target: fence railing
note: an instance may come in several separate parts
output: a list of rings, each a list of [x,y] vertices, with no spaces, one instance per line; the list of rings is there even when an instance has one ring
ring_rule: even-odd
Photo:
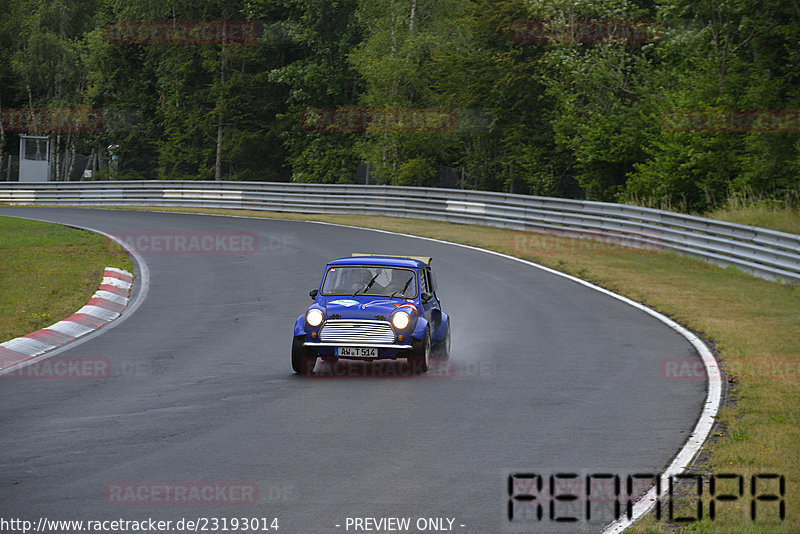
[[[88,182],[0,183],[0,203],[75,206],[143,206],[227,208],[309,213],[348,213],[429,219],[460,223],[486,225],[536,232],[554,232],[568,236],[591,238],[633,247],[667,249],[723,266],[733,266],[760,277],[792,283],[800,283],[800,236],[771,230],[660,210],[619,204],[468,190],[411,187],[261,182],[172,181],[111,181],[105,182]]]

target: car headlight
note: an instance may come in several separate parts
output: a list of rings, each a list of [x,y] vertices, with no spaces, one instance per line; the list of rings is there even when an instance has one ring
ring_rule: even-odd
[[[408,326],[410,322],[410,317],[408,313],[402,312],[398,312],[393,315],[392,319],[392,323],[394,327],[400,330],[404,329]]]
[[[308,324],[314,327],[319,326],[322,322],[324,317],[322,312],[318,309],[315,308],[308,311],[306,315],[306,320]]]

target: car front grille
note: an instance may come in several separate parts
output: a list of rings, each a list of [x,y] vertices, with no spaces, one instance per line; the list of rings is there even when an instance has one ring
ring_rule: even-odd
[[[385,321],[361,320],[328,320],[323,326],[319,334],[320,341],[324,343],[344,343],[349,344],[368,343],[372,344],[379,343],[393,344],[395,339],[395,334],[389,322]]]

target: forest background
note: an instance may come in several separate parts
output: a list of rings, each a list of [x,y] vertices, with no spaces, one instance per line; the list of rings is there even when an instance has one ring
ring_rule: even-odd
[[[173,0],[6,0],[0,4],[0,170],[19,152],[18,133],[51,135],[57,180],[73,174],[77,153],[88,157],[94,179],[239,180],[442,186],[632,203],[702,213],[743,197],[790,207],[800,202],[800,10],[799,0],[497,0]],[[69,113],[73,126],[60,128],[39,116]]]

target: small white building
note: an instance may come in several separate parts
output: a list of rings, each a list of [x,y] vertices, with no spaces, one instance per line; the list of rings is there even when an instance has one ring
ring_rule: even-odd
[[[50,140],[48,136],[36,136],[20,134],[20,140],[19,163],[19,182],[44,182],[49,180],[50,172]]]

